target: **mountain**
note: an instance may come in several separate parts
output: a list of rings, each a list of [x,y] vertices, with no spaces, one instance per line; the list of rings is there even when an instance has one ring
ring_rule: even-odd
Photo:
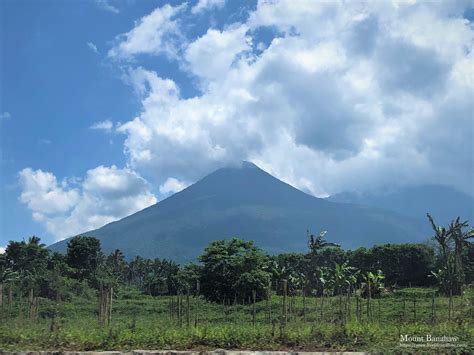
[[[447,225],[459,215],[463,221],[468,219],[474,225],[474,198],[466,194],[449,187],[437,185],[422,185],[418,186],[404,187],[389,191],[366,193],[362,194],[346,192],[329,197],[329,201],[341,203],[350,203],[375,207],[393,211],[416,220],[425,231],[430,231],[430,226],[425,214],[429,212],[433,217],[436,223],[440,225]]]
[[[413,220],[396,213],[376,208],[332,202],[309,195],[277,179],[251,163],[245,162],[238,166],[219,169],[187,188],[141,211],[95,230],[80,234],[99,238],[105,254],[119,248],[129,259],[138,255],[149,258],[168,258],[179,262],[192,261],[200,254],[210,241],[237,236],[243,239],[254,240],[256,245],[270,253],[276,253],[307,250],[306,229],[318,234],[322,230],[327,230],[329,240],[350,248],[388,242],[418,242],[426,238]],[[66,251],[67,239],[50,246],[51,251]]]

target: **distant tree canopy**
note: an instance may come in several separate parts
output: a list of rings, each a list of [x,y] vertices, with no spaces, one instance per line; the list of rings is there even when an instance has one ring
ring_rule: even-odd
[[[254,246],[253,242],[234,238],[230,240],[222,240],[211,242],[199,259],[202,264],[201,277],[200,275],[201,293],[208,299],[214,301],[224,300],[231,301],[235,298],[244,299],[252,293],[252,291],[256,291],[256,297],[260,299],[264,297],[265,293],[265,288],[269,285],[270,275],[265,269],[267,262],[267,257],[263,254],[261,250]]]
[[[68,265],[75,270],[78,279],[82,280],[91,278],[96,271],[101,259],[103,255],[101,251],[100,241],[94,237],[78,236],[73,238],[68,242],[66,258]]]
[[[434,266],[435,258],[433,249],[424,244],[387,244],[372,247],[371,249],[360,248],[348,253],[349,264],[357,268],[364,272],[381,269],[385,275],[385,283],[389,285],[407,286],[414,285],[424,286],[434,283],[427,277]]]
[[[286,281],[289,294],[305,294],[330,295],[359,290],[364,295],[378,296],[385,287],[397,287],[438,285],[441,292],[459,294],[465,284],[474,282],[474,247],[470,240],[474,235],[474,231],[458,218],[447,227],[437,226],[432,218],[428,216],[434,231],[433,239],[436,244],[387,244],[347,251],[327,240],[325,231],[316,236],[307,232],[308,251],[304,253],[287,253],[271,256],[265,254],[251,242],[235,238],[211,242],[198,259],[198,263],[181,266],[170,260],[135,258],[129,262],[119,249],[106,256],[102,252],[99,240],[93,237],[79,236],[69,241],[66,255],[49,252],[35,235],[25,241],[10,241],[4,254],[0,254],[0,285],[25,293],[34,290],[35,295],[60,300],[77,295],[87,296],[104,287],[123,288],[134,288],[152,296],[194,293],[216,302],[248,302],[255,295],[257,300],[266,297],[269,289],[281,294],[282,279]]]

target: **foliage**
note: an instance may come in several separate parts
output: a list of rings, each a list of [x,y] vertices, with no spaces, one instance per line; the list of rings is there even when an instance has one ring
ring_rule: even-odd
[[[474,237],[474,229],[463,230],[469,227],[468,221],[460,222],[460,217],[458,217],[450,223],[448,228],[437,226],[429,213],[427,216],[435,233],[433,239],[439,244],[440,263],[440,267],[437,272],[431,272],[437,281],[441,291],[447,294],[461,294],[463,284],[465,284],[466,278],[465,267],[470,273],[472,260],[464,261],[467,254],[472,243],[468,240]]]
[[[99,240],[93,237],[81,236],[77,236],[68,241],[66,259],[68,265],[75,270],[75,276],[80,280],[87,280],[94,281],[93,277],[100,263],[102,256],[102,254]]]
[[[267,261],[266,256],[250,241],[245,241],[235,238],[229,240],[223,240],[211,242],[199,259],[202,264],[202,268],[200,280],[201,288],[201,294],[209,300],[213,301],[232,300],[236,297],[241,300],[244,300],[251,296],[252,291],[256,291],[258,300],[262,298],[266,295],[265,289],[267,286],[271,275],[263,269]]]

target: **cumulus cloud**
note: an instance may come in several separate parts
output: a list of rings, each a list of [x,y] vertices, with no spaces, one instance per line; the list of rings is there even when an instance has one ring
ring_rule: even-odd
[[[0,245],[0,254],[1,254],[5,253],[6,249],[6,247],[1,247]]]
[[[155,10],[141,19],[132,30],[127,33],[117,36],[115,46],[110,49],[108,53],[109,57],[117,59],[130,59],[139,54],[164,54],[170,57],[175,57],[178,50],[177,45],[177,39],[182,39],[182,35],[179,26],[179,21],[176,17],[186,6],[185,4],[174,7],[167,4],[162,7]]]
[[[227,74],[237,59],[239,54],[251,49],[251,38],[246,35],[247,27],[242,25],[222,31],[213,29],[209,29],[207,33],[190,44],[186,49],[185,58],[189,65],[189,69],[196,75],[205,80],[215,80]]]
[[[131,167],[153,176],[163,187],[169,177],[182,181],[194,181],[214,168],[239,160],[252,160],[284,180],[319,196],[347,190],[363,190],[393,184],[439,183],[451,185],[472,193],[473,165],[472,127],[473,28],[462,16],[464,3],[460,2],[446,4],[399,2],[350,3],[302,1],[296,7],[292,1],[260,1],[245,23],[230,25],[221,30],[211,29],[187,45],[178,60],[182,68],[197,77],[202,94],[191,98],[182,98],[177,82],[141,67],[129,70],[129,80],[142,98],[142,110],[138,116],[120,126],[118,130],[126,135],[125,150]],[[147,24],[159,22],[172,23],[170,32],[179,32],[175,8],[163,6],[144,18],[110,52],[139,53],[161,54],[166,45],[159,44],[168,25],[158,28]],[[258,29],[274,28],[279,34],[265,46],[253,51],[253,43],[259,43]],[[135,45],[137,37],[150,38],[147,44]],[[143,35],[142,27],[154,28],[153,35]]]
[[[113,125],[112,121],[108,120],[103,120],[105,121],[100,121],[93,123],[90,127],[90,129],[97,130],[103,130],[107,132],[110,132],[113,127]]]
[[[106,224],[129,215],[153,204],[157,201],[154,195],[150,191],[150,186],[144,179],[135,172],[127,168],[121,170],[115,166],[108,167],[100,166],[88,171],[83,181],[64,180],[60,183],[52,173],[26,168],[19,173],[20,183],[22,191],[20,199],[31,211],[34,220],[40,223],[58,240],[83,232],[98,228]]]
[[[220,8],[224,7],[225,3],[225,0],[198,0],[198,1],[195,6],[192,7],[191,12],[194,14],[198,14],[211,9]]]
[[[172,177],[169,177],[161,186],[160,184],[159,190],[161,194],[166,195],[176,193],[184,189],[190,185],[190,184],[179,180]]]

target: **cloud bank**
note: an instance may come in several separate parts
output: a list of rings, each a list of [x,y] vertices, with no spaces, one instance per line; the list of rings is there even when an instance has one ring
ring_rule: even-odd
[[[66,181],[58,182],[56,178],[52,173],[26,168],[19,172],[19,179],[22,190],[20,199],[33,213],[33,219],[43,224],[48,232],[52,234],[58,240],[101,227],[103,225],[124,217],[151,205],[157,201],[150,189],[149,184],[135,172],[128,169],[119,169],[115,166],[108,167],[100,166],[88,171],[84,179],[79,181]]]
[[[462,16],[469,3],[461,1],[441,3],[387,2],[321,2],[300,0],[297,7],[293,1],[260,1],[243,22],[229,23],[222,27],[211,26],[192,38],[185,34],[181,17],[218,8],[224,1],[200,1],[193,7],[164,5],[140,19],[130,31],[116,37],[107,57],[126,70],[126,80],[140,96],[141,110],[137,116],[117,126],[116,131],[125,135],[124,151],[127,158],[127,169],[100,167],[90,170],[82,183],[77,186],[57,182],[51,173],[26,169],[20,173],[23,189],[21,200],[32,210],[35,219],[44,223],[49,231],[60,238],[67,226],[78,232],[93,228],[157,201],[143,176],[164,195],[180,190],[216,168],[243,160],[251,160],[281,179],[316,196],[325,196],[343,191],[362,191],[390,186],[434,183],[452,186],[472,194],[474,155],[473,143],[474,31],[471,22]],[[178,63],[179,69],[194,78],[200,94],[193,97],[182,97],[179,79],[162,77],[139,62],[142,55],[161,56]],[[110,129],[114,128],[102,122],[94,128]]]
[[[142,94],[142,111],[139,116],[121,126],[118,130],[126,135],[125,150],[131,166],[139,171],[154,172],[157,181],[164,181],[169,175],[181,180],[191,181],[228,162],[250,159],[285,180],[316,195],[325,195],[347,190],[361,190],[396,184],[439,183],[455,186],[466,191],[472,189],[473,173],[472,125],[473,31],[469,21],[462,17],[463,4],[413,4],[405,2],[355,3],[300,1],[296,7],[291,1],[261,1],[245,23],[234,23],[221,30],[213,28],[188,44],[179,60],[183,68],[198,79],[202,95],[190,98],[181,97],[178,83],[169,78],[161,78],[154,72],[141,67],[130,69],[129,75]],[[271,27],[278,34],[266,46],[258,45],[258,30]]]

